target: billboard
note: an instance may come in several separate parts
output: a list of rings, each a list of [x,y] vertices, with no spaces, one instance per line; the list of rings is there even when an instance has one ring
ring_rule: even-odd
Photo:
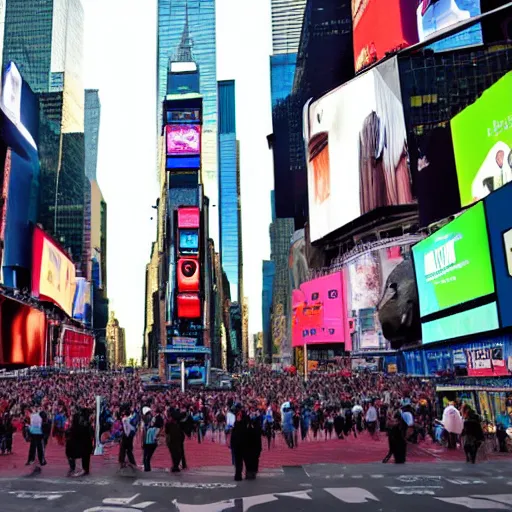
[[[32,294],[40,299],[52,302],[61,308],[68,316],[72,317],[73,302],[76,284],[75,267],[73,263],[66,253],[58,247],[46,233],[39,228],[35,226],[33,236],[33,255],[32,278]]]
[[[179,252],[183,254],[197,254],[199,251],[199,231],[196,229],[179,229]]]
[[[178,292],[198,292],[200,289],[200,275],[199,262],[197,259],[187,258],[178,258],[178,265],[177,275],[178,285]]]
[[[505,359],[503,346],[498,346],[493,348],[477,348],[464,350],[466,356],[468,376],[473,377],[473,376],[482,377],[504,376],[509,374],[509,373]]]
[[[294,347],[306,344],[325,343],[346,343],[350,341],[346,311],[344,282],[342,273],[338,272],[303,283],[299,294],[295,294],[293,308],[292,331],[296,333],[300,327],[302,335],[299,339],[294,335],[292,342]]]
[[[354,350],[384,349],[388,348],[388,337],[393,340],[401,338],[411,341],[414,331],[420,329],[414,325],[415,317],[409,309],[417,304],[417,297],[413,272],[409,272],[411,265],[408,244],[372,250],[359,255],[347,263],[344,269],[347,285],[347,305],[348,317],[353,326],[352,343]],[[397,300],[394,296],[394,292],[398,298],[403,300]]]
[[[450,122],[452,134],[461,204],[464,207],[478,201],[512,180],[512,71],[509,72],[488,89],[472,104],[468,106],[454,117]]]
[[[196,125],[188,124],[171,124],[166,126],[166,137],[167,155],[172,156],[183,156],[199,155],[201,151],[201,126],[197,124]]]
[[[306,147],[308,166],[308,176],[310,231],[311,241],[316,241],[368,212],[380,207],[400,205],[413,203],[412,186],[408,164],[405,123],[402,105],[397,60],[392,59],[332,91],[315,102],[305,109]]]
[[[419,297],[421,318],[457,305],[492,294],[495,290],[484,207],[484,203],[480,202],[440,229],[432,235],[421,241],[413,247],[414,260]]]
[[[94,353],[94,348],[95,344],[94,337],[90,334],[85,333],[73,330],[65,327],[61,335],[61,354],[63,366],[67,368],[88,368]]]
[[[4,365],[11,364],[34,366],[41,366],[45,364],[46,342],[46,336],[47,326],[45,314],[41,311],[16,301],[0,296],[0,364]]]
[[[182,229],[187,228],[198,229],[200,226],[200,212],[199,208],[195,207],[182,207],[178,209],[178,228]]]
[[[198,293],[184,293],[177,296],[177,310],[178,318],[183,319],[193,319],[201,317],[201,302]]]
[[[442,30],[481,14],[480,0],[352,0],[352,9],[355,67],[357,71],[378,61],[388,54],[426,40]],[[476,24],[430,46],[436,51],[450,50],[472,45],[482,44],[483,40],[481,25]]]

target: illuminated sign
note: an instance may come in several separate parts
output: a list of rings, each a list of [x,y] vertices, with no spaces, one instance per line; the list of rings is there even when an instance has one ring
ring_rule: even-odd
[[[192,125],[170,124],[166,126],[167,155],[174,156],[179,156],[183,155],[187,156],[200,154],[201,148],[201,129],[200,125]]]

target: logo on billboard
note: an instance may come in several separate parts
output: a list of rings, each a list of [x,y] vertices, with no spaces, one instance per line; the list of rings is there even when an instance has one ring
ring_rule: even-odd
[[[182,272],[185,277],[190,278],[196,273],[197,269],[197,264],[195,261],[189,260],[182,265]]]
[[[425,254],[424,259],[425,275],[428,276],[439,273],[451,266],[457,263],[455,248],[455,242],[461,239],[461,234],[451,239],[441,246],[430,251]]]
[[[319,293],[317,292],[313,293],[312,292],[311,299],[311,300],[315,301],[319,299]]]
[[[339,295],[339,293],[337,289],[333,289],[328,291],[328,299],[334,300],[332,299],[338,299]]]

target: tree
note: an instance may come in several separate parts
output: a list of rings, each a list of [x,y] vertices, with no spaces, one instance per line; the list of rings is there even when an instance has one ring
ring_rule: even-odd
[[[137,367],[138,363],[136,359],[134,358],[129,358],[127,366],[129,367],[133,367],[133,368]]]

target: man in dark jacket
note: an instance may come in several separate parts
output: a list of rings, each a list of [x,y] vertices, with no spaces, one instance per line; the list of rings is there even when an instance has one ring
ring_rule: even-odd
[[[168,413],[168,418],[165,426],[166,442],[172,461],[172,467],[171,471],[175,473],[180,471],[179,465],[183,457],[183,450],[184,434],[179,424],[180,418],[180,412],[170,409]]]
[[[467,461],[475,465],[478,450],[484,440],[484,435],[479,416],[475,413],[469,405],[464,404],[462,408],[462,414],[464,421],[464,428],[462,433],[462,437],[464,441],[464,449]]]
[[[241,481],[243,472],[244,460],[246,456],[246,450],[248,442],[248,417],[239,404],[235,408],[235,414],[236,420],[232,430],[230,438],[231,448],[232,449],[235,462],[235,481]]]
[[[262,449],[262,437],[261,420],[258,413],[254,412],[248,419],[247,437],[244,457],[246,469],[246,478],[249,480],[254,480],[259,470],[259,460]]]
[[[70,468],[67,476],[72,476],[76,470],[76,459],[81,458],[82,462],[82,476],[88,475],[90,471],[90,460],[93,449],[94,432],[90,420],[90,411],[84,408],[82,411],[73,415],[72,423],[66,434],[66,454]]]

